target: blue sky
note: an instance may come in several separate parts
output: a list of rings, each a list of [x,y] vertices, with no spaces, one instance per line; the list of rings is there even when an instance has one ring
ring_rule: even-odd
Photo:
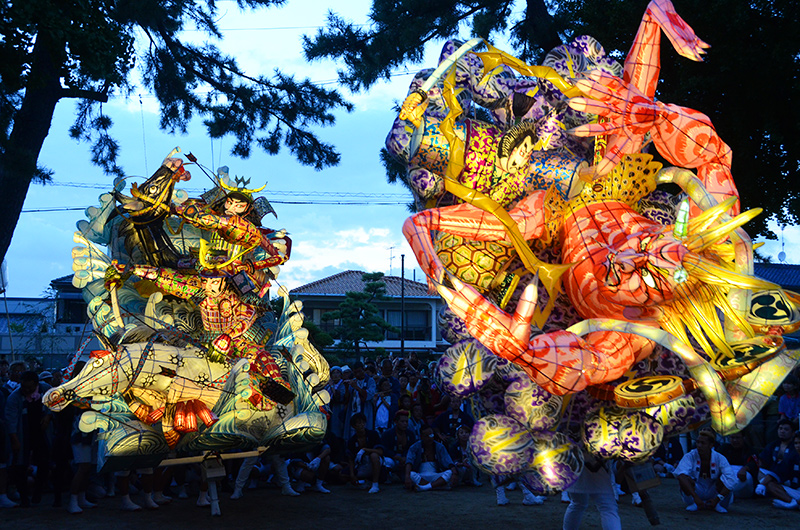
[[[434,65],[442,42],[430,43],[424,63],[398,72],[390,82],[380,82],[363,95],[343,92],[356,107],[352,113],[339,112],[335,126],[318,130],[320,138],[336,145],[342,156],[340,165],[318,172],[300,165],[287,152],[273,157],[254,149],[251,158],[243,161],[229,155],[232,140],[210,142],[200,122],[194,124],[187,135],[168,135],[159,130],[156,100],[143,91],[141,105],[137,92],[127,98],[115,97],[102,110],[116,122],[112,132],[121,144],[121,164],[129,175],[149,176],[175,145],[193,153],[206,166],[228,165],[232,174],[251,178],[251,185],[268,184],[262,194],[272,201],[279,218],[264,218],[267,226],[286,229],[293,240],[292,259],[284,266],[278,281],[290,289],[344,270],[353,269],[400,274],[400,254],[406,254],[406,278],[423,279],[400,229],[408,213],[405,205],[411,198],[401,185],[389,185],[377,155],[394,118],[392,105],[403,98],[414,71]],[[70,139],[66,133],[73,120],[74,102],[62,101],[58,107],[39,162],[55,171],[55,186],[32,185],[6,260],[9,296],[39,296],[54,278],[71,274],[72,235],[77,221],[83,218],[83,211],[44,212],[35,210],[63,207],[84,208],[98,204],[97,197],[111,186],[112,179],[90,163],[89,146]],[[272,8],[245,15],[238,14],[234,2],[219,2],[227,11],[218,22],[226,38],[218,45],[227,53],[235,55],[246,71],[266,74],[277,68],[301,78],[332,83],[336,78],[336,64],[329,61],[308,64],[302,56],[301,35],[315,33],[315,27],[324,25],[328,2],[309,0],[290,0],[284,8]],[[371,0],[358,0],[336,5],[335,11],[356,23],[365,23]],[[800,229],[787,226],[784,235],[788,262],[795,262]],[[351,201],[394,202],[394,205],[367,205],[281,204],[285,201]],[[183,184],[194,197],[209,181],[195,169],[192,181]],[[379,194],[372,198],[318,195],[325,192]],[[776,257],[781,248],[780,241],[768,243],[764,251]],[[102,185],[102,189],[75,187],[75,185]],[[302,192],[296,196],[279,192]]]

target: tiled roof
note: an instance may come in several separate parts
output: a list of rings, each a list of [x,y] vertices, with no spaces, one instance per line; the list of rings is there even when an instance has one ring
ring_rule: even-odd
[[[336,295],[343,295],[348,292],[361,292],[365,286],[362,280],[363,271],[349,270],[296,288],[289,292],[295,295],[299,294]],[[413,281],[405,278],[405,297],[425,297],[438,298],[438,295],[431,295],[426,284]],[[402,278],[394,276],[383,276],[386,287],[387,295],[391,297],[400,297]]]
[[[797,291],[800,287],[800,265],[783,264],[773,263],[754,263],[754,269],[755,275],[761,278],[778,284],[787,289]]]

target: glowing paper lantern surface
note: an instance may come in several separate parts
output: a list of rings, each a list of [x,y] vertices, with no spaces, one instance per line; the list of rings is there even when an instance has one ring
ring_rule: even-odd
[[[530,65],[490,46],[477,52],[476,42],[445,44],[439,69],[422,72],[415,78],[387,140],[387,147],[419,182],[412,186],[421,209],[402,227],[419,263],[453,315],[450,338],[463,340],[463,329],[498,357],[494,380],[481,390],[475,405],[485,413],[513,415],[531,434],[580,426],[593,453],[635,461],[650,455],[665,434],[685,432],[707,418],[721,435],[743,429],[798,359],[776,335],[800,328],[800,297],[752,275],[753,245],[742,227],[760,211],[740,213],[729,148],[718,136],[707,116],[698,111],[656,100],[662,31],[679,54],[699,62],[707,46],[666,0],[651,1],[624,65],[617,64],[592,37],[581,37],[548,53],[542,66]],[[678,167],[665,167],[640,149],[647,134],[665,160]],[[491,120],[477,121],[472,106],[482,106]],[[685,195],[672,195],[664,185],[676,185]],[[544,405],[532,406],[537,395],[549,396]]]
[[[534,459],[537,449],[534,437],[524,426],[512,418],[502,415],[488,415],[478,420],[475,424],[469,439],[469,444],[473,463],[478,468],[492,475],[516,474],[525,470]]]
[[[302,448],[323,438],[327,420],[321,409],[329,397],[323,390],[329,371],[326,361],[308,341],[300,304],[290,301],[285,291],[282,312],[274,316],[269,303],[270,282],[290,256],[291,242],[284,231],[265,228],[259,221],[273,211],[265,197],[254,198],[247,179],[228,180],[226,167],[211,177],[217,186],[197,199],[175,188],[178,183],[191,179],[186,167],[196,162],[195,157],[177,158],[178,149],[169,155],[150,178],[126,191],[125,179],[116,180],[113,191],[100,196],[100,207],[87,209],[88,219],[78,223],[73,252],[74,286],[83,288],[93,326],[106,349],[94,351],[85,367],[68,381],[44,394],[43,403],[58,411],[72,402],[95,406],[103,415],[87,414],[80,427],[88,432],[98,428],[104,431],[100,460],[106,469],[148,467],[166,457],[167,447],[182,453],[207,450],[220,451],[268,446],[275,451]],[[69,368],[71,373],[81,353],[79,349]]]

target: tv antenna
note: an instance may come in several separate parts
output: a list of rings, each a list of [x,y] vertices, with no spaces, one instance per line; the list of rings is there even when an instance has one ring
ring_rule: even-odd
[[[390,252],[390,261],[389,276],[393,275],[392,274],[393,268],[393,258],[394,260],[393,250],[397,248],[396,246],[392,246],[387,248]]]
[[[784,231],[785,225],[781,224],[781,251],[778,255],[778,258],[781,263],[785,263],[786,259],[785,246],[784,235]]]

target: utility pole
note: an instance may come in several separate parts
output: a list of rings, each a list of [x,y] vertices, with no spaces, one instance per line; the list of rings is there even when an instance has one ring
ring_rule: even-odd
[[[400,358],[405,358],[405,311],[405,289],[404,266],[404,259],[405,255],[401,253],[401,330],[400,353]]]

